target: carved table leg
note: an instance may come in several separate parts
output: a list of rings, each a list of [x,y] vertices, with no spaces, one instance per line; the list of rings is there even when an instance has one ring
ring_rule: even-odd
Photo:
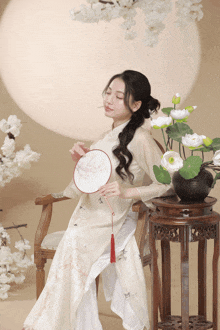
[[[189,230],[188,226],[183,226],[181,229],[181,306],[182,326],[182,330],[189,330]]]
[[[203,316],[204,316],[206,320],[206,261],[207,247],[207,243],[206,239],[203,239],[199,241],[198,250],[198,315]]]
[[[167,240],[161,240],[162,263],[162,290],[163,310],[163,316],[166,321],[167,316],[171,316],[171,276],[170,257],[170,242]]]
[[[217,236],[214,240],[214,246],[213,265],[213,330],[218,330],[218,269],[219,251],[219,241],[220,237],[219,230],[219,222],[216,226],[217,230]]]
[[[156,244],[153,231],[154,231],[154,227],[151,221],[149,224],[149,229],[150,247],[152,255],[151,270],[151,287],[152,285],[151,294],[151,305],[152,303],[151,310],[151,322],[152,322],[151,326],[151,330],[157,330],[158,328],[158,314],[159,296],[159,292],[160,288],[158,286],[158,272],[157,261]]]
[[[44,268],[46,261],[46,259],[40,259],[36,261],[35,262],[37,268],[36,271],[36,283],[37,291],[36,296],[37,294],[37,300],[40,295],[45,285],[45,273]]]

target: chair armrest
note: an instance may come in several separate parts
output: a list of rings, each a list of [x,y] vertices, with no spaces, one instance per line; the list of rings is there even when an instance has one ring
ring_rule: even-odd
[[[37,205],[43,205],[41,217],[35,235],[35,243],[34,241],[35,248],[35,252],[39,251],[42,242],[44,238],[47,234],[49,226],[51,221],[52,213],[52,209],[53,203],[69,199],[68,197],[64,197],[56,198],[50,194],[45,196],[36,198],[35,203]]]
[[[150,209],[140,200],[136,202],[132,205],[132,211],[135,212],[141,213]]]
[[[42,197],[39,197],[35,199],[35,205],[46,205],[61,201],[71,199],[68,197],[55,198],[50,194]]]

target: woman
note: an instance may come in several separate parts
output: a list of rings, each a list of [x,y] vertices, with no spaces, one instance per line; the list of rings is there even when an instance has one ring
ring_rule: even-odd
[[[103,135],[98,141],[91,145],[90,149],[100,149],[106,152],[111,159],[113,170],[109,183],[100,188],[98,192],[93,194],[84,194],[77,189],[72,180],[68,187],[64,190],[63,195],[71,198],[80,197],[79,202],[71,218],[67,229],[56,251],[44,289],[24,323],[24,330],[102,330],[98,315],[95,279],[102,271],[104,291],[107,300],[112,300],[111,309],[122,318],[124,328],[130,330],[141,330],[150,328],[147,308],[147,301],[144,275],[137,245],[134,236],[136,224],[136,216],[129,210],[134,201],[140,199],[148,206],[152,206],[150,200],[167,192],[172,187],[157,183],[153,171],[153,164],[160,165],[161,154],[149,132],[141,127],[145,118],[150,118],[150,112],[157,112],[160,105],[158,101],[151,96],[151,88],[147,78],[139,72],[128,70],[112,77],[106,87],[103,94],[105,115],[113,120],[112,129]],[[104,196],[109,197],[114,210],[114,229],[116,252],[116,263],[110,263],[111,212],[104,200]],[[78,142],[71,150],[73,161],[88,150]],[[150,185],[142,186],[143,178],[146,173],[152,181]]]

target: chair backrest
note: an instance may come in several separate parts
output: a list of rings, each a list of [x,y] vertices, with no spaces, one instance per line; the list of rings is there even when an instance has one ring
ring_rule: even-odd
[[[162,145],[155,139],[154,140],[160,149],[163,154],[165,153],[165,151]]]

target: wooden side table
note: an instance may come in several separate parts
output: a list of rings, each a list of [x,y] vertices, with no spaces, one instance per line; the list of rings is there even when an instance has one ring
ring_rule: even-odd
[[[220,235],[219,230],[220,215],[212,210],[212,206],[216,203],[216,199],[208,196],[203,203],[191,204],[182,204],[177,198],[175,199],[165,197],[163,198],[157,198],[153,199],[153,203],[156,207],[156,211],[151,214],[150,219],[149,228],[150,244],[152,256],[152,316],[152,330],[162,329],[165,330],[189,330],[193,329],[204,330],[208,329],[219,330],[218,325],[218,270],[219,248],[219,239]],[[170,241],[181,243],[181,316],[171,316],[171,278]],[[194,316],[189,316],[189,242],[198,242],[198,315]],[[207,320],[206,315],[206,259],[207,239],[214,239],[213,272],[213,318],[212,322]],[[156,253],[156,240],[161,240],[162,266],[162,305],[163,311],[161,317],[161,322],[158,322],[158,296],[159,290],[156,279],[157,258]]]

